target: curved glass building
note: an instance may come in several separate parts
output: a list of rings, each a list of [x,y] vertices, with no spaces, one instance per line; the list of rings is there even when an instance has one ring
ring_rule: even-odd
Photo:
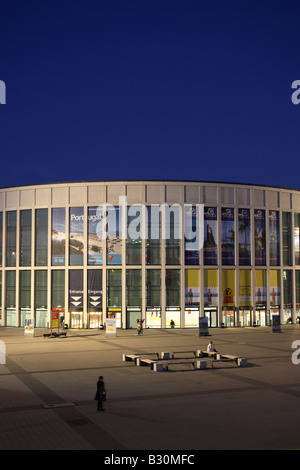
[[[37,329],[57,325],[61,317],[70,328],[97,328],[105,323],[107,318],[116,318],[118,328],[135,328],[137,319],[143,317],[145,328],[169,328],[172,320],[180,328],[199,327],[199,317],[208,317],[208,327],[232,327],[265,326],[271,323],[273,315],[280,315],[280,323],[297,322],[300,315],[300,191],[280,188],[240,184],[175,181],[98,181],[51,184],[5,188],[0,190],[0,313],[2,326],[23,327],[30,318]]]

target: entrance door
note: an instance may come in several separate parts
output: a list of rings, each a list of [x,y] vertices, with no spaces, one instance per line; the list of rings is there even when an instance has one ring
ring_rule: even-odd
[[[243,327],[250,327],[252,324],[252,314],[251,310],[245,310],[240,308],[239,310],[238,317],[238,326]]]
[[[99,329],[103,327],[103,316],[102,312],[90,311],[88,316],[89,320],[89,328],[92,329],[96,328]]]
[[[255,318],[256,326],[266,326],[267,322],[266,321],[266,310],[262,310],[260,309],[255,311]]]
[[[235,311],[233,310],[222,310],[222,322],[225,327],[234,327],[235,325]]]
[[[83,326],[83,312],[81,311],[77,312],[73,311],[71,313],[71,328],[82,328]]]
[[[204,315],[208,320],[208,328],[214,328],[218,326],[218,320],[217,322],[218,316],[217,314],[218,310],[219,309],[215,308],[211,308],[209,309],[205,308],[204,311]]]

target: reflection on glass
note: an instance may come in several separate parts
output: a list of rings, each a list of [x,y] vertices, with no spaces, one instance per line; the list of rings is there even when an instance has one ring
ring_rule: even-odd
[[[121,269],[112,269],[107,271],[107,307],[122,307],[122,273]]]
[[[46,266],[48,263],[48,209],[37,209],[35,216],[35,266]]]
[[[31,219],[32,215],[31,210],[24,210],[20,212],[20,266],[30,266],[31,264]]]
[[[8,267],[12,267],[16,266],[16,224],[17,220],[16,211],[11,211],[13,212],[7,212],[7,239],[6,243],[7,247],[6,258],[6,264]]]

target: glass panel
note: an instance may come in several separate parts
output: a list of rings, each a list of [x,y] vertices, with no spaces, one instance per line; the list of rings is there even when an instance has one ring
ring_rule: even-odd
[[[295,265],[299,266],[300,264],[300,214],[295,214],[294,217],[294,245],[295,261]]]
[[[291,238],[291,213],[286,212],[282,212],[282,222],[283,252],[283,264],[287,266],[291,266],[292,264],[292,259]]]
[[[291,305],[292,303],[292,271],[288,270],[284,270],[283,273],[283,291],[284,301],[284,305]]]
[[[233,266],[235,263],[235,236],[234,213],[234,208],[221,208],[222,238],[221,244],[222,250],[222,265],[228,265]]]
[[[181,302],[180,295],[181,290],[180,281],[180,271],[178,270],[166,270],[166,306],[170,307],[173,306],[180,306]]]
[[[103,210],[102,206],[97,207],[89,207],[88,210],[88,265],[103,265],[103,252],[104,248],[103,235]]]
[[[46,266],[48,263],[48,209],[37,209],[35,216],[35,262],[36,266]]]
[[[114,270],[107,270],[107,306],[110,307],[121,307],[122,305],[122,272],[119,268],[119,270],[112,269]]]
[[[161,307],[161,270],[157,269],[146,269],[146,307]]]
[[[70,266],[74,266],[83,265],[84,243],[84,211],[83,207],[78,207],[76,208],[70,208],[70,213],[69,242],[69,262]]]
[[[142,210],[141,206],[134,205],[127,208],[127,228],[126,251],[126,265],[140,265],[142,260],[141,258],[142,254],[142,240],[141,236],[142,224]]]
[[[166,260],[166,264],[171,265],[176,265],[180,264],[180,250],[181,230],[182,226],[181,221],[181,207],[177,205],[170,206],[165,206],[165,244]]]
[[[107,244],[107,265],[122,265],[122,240],[121,236],[122,232],[122,210],[118,207],[107,207],[107,232],[106,236]]]
[[[52,211],[52,265],[54,266],[65,265],[65,244],[66,240],[65,223],[65,208],[53,208]]]
[[[296,288],[296,303],[299,304],[300,304],[300,271],[298,270],[295,271]]]
[[[16,221],[17,223],[16,215],[16,211],[11,211],[13,212],[7,212],[7,255],[6,264],[8,267],[12,267],[16,266]]]
[[[239,246],[239,264],[243,266],[247,266],[251,265],[251,228],[250,209],[238,209],[238,224]]]
[[[279,218],[279,211],[269,211],[269,243],[270,265],[273,266],[280,266],[280,241]]]
[[[64,308],[65,304],[65,271],[63,270],[54,270],[56,271],[52,271],[52,275],[51,296],[51,304],[52,308]]]
[[[35,308],[47,308],[47,271],[41,270],[43,271],[36,271],[35,274]]]
[[[26,318],[31,318],[31,309],[30,311],[31,305],[31,271],[20,271],[20,327],[24,327]]]
[[[142,274],[141,270],[135,270],[131,269],[126,271],[126,306],[142,306]]]
[[[31,232],[32,218],[32,214],[31,210],[25,210],[20,212],[20,266],[31,266]]]
[[[20,307],[23,308],[30,308],[31,306],[31,271],[20,271]]]
[[[265,218],[265,210],[258,210],[254,209],[254,226],[255,248],[255,264],[258,266],[266,266],[266,241]]]
[[[218,238],[217,215],[217,208],[213,207],[204,208],[204,260],[204,265],[218,265],[218,249],[217,242]]]
[[[16,309],[15,311],[16,303],[16,272],[14,271],[7,271],[6,274],[6,326],[15,326],[16,324]]]
[[[151,265],[157,265],[161,264],[161,214],[159,206],[152,206],[147,208],[147,220],[146,227],[147,231],[146,252],[146,264]]]

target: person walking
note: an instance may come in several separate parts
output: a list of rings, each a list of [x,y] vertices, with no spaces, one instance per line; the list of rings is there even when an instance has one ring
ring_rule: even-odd
[[[98,381],[97,384],[97,389],[95,397],[95,399],[97,402],[98,411],[105,411],[105,409],[103,407],[103,401],[107,400],[106,399],[106,393],[105,384],[103,378],[103,376],[100,376]]]

